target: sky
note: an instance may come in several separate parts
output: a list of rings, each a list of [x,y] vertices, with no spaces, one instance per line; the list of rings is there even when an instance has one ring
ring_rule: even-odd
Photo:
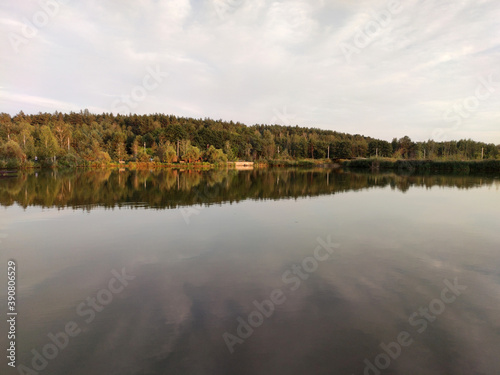
[[[0,111],[14,115],[22,110],[26,113],[79,111],[86,108],[95,113],[163,113],[189,117],[231,120],[248,124],[275,124],[313,127],[369,136],[389,140],[407,135],[415,141],[472,139],[500,145],[500,2],[496,0],[359,0],[291,0],[287,1],[247,0],[87,0],[20,0],[0,2]]]

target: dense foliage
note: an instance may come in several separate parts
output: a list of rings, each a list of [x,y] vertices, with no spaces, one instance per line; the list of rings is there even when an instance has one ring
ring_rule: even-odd
[[[181,161],[192,162],[224,163],[229,160],[280,160],[313,158],[345,159],[359,157],[393,157],[399,159],[431,159],[462,160],[493,159],[498,158],[500,146],[467,140],[440,142],[414,142],[407,136],[389,142],[359,135],[352,135],[329,130],[294,126],[264,125],[247,126],[243,124],[219,120],[186,118],[163,114],[133,115],[93,114],[86,110],[79,113],[41,113],[34,115],[26,115],[22,112],[13,117],[5,113],[0,113],[0,166],[33,165],[35,161],[45,165],[75,166],[80,165],[100,165],[112,162],[149,161],[168,163]]]

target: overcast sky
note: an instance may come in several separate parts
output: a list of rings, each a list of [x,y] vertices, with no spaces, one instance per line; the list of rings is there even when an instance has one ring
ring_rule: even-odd
[[[158,112],[184,116],[239,121],[249,125],[258,123],[309,126],[389,139],[409,135],[413,140],[470,138],[500,144],[500,0],[435,0],[379,1],[321,0],[287,1],[245,0],[88,0],[20,0],[0,2],[1,59],[0,76],[0,112],[15,114],[22,110],[26,113],[79,111],[86,108],[93,112],[148,113]]]

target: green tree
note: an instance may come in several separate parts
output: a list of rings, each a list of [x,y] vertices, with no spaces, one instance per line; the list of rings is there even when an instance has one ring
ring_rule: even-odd
[[[201,153],[198,147],[192,146],[193,145],[188,145],[187,148],[182,156],[182,159],[186,161],[191,162],[199,160]]]
[[[204,160],[212,164],[220,164],[227,163],[228,160],[227,157],[221,149],[217,149],[213,146],[210,146],[204,154]]]
[[[53,129],[53,133],[56,138],[58,142],[59,147],[62,149],[67,149],[69,152],[70,139],[71,131],[69,125],[64,122],[62,116],[62,114],[57,121],[55,123]]]
[[[45,125],[40,128],[40,135],[38,147],[38,153],[42,159],[46,159],[55,157],[58,152],[58,143],[51,130],[48,126]]]
[[[139,146],[139,142],[137,138],[135,138],[131,146],[131,149],[133,157],[137,159],[138,152]]]
[[[269,130],[265,130],[263,134],[262,143],[262,153],[264,158],[269,159],[273,158],[275,155],[276,150],[276,146],[274,141],[274,137],[270,131]]]
[[[228,160],[232,160],[230,161],[236,160],[236,156],[234,151],[232,147],[231,148],[231,143],[228,139],[225,143],[224,147],[224,151],[228,158]]]
[[[352,146],[351,141],[347,140],[343,140],[341,141],[336,141],[334,144],[334,156],[337,158],[342,158],[340,159],[347,158],[351,158],[352,156]]]
[[[29,159],[33,159],[35,157],[36,153],[35,140],[33,135],[34,133],[34,127],[26,121],[21,121],[18,125],[19,133],[17,137],[17,142],[21,147],[23,151]]]
[[[120,161],[124,160],[127,156],[126,147],[125,140],[126,142],[126,137],[123,133],[119,132],[118,132],[113,135],[112,144],[111,142],[112,155],[114,159]]]
[[[7,159],[14,159],[20,162],[22,162],[26,160],[26,155],[23,151],[19,144],[15,141],[11,139],[5,143],[0,147],[0,158]]]
[[[161,162],[172,163],[176,158],[176,150],[173,146],[169,141],[165,141],[167,142],[161,142],[158,147],[156,151],[156,155],[160,160]]]
[[[14,124],[12,122],[10,115],[6,113],[0,113],[0,128],[2,132],[2,137],[7,140],[10,140],[11,133],[12,133],[14,128]]]

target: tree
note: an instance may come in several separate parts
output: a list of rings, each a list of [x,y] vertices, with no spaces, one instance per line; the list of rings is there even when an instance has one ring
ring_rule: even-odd
[[[356,156],[357,157],[366,157],[368,153],[368,144],[365,139],[364,139],[359,136],[359,137],[352,142],[352,155]]]
[[[397,152],[399,149],[399,144],[397,138],[393,138],[391,144],[393,152],[393,153],[397,153]]]
[[[224,150],[228,158],[228,160],[235,160],[236,158],[235,154],[231,146],[231,143],[228,139],[225,143]]]
[[[15,159],[21,162],[26,160],[26,155],[23,151],[18,143],[13,140],[10,140],[4,144],[0,147],[0,157],[4,159]]]
[[[121,161],[127,156],[126,147],[124,142],[122,141],[120,141],[116,143],[114,150],[114,156],[116,160]]]
[[[210,146],[204,154],[204,159],[208,162],[212,164],[220,164],[227,163],[227,157],[223,152],[221,149],[217,149],[213,146]]]
[[[177,153],[175,149],[172,145],[169,145],[166,150],[165,157],[165,161],[169,163],[171,163],[177,159]]]
[[[138,138],[135,138],[132,144],[131,149],[132,153],[134,158],[137,158],[139,143],[137,139]]]
[[[373,140],[369,142],[368,147],[368,154],[370,157],[381,156],[380,154],[379,145],[379,141],[377,140]]]
[[[340,159],[351,158],[352,156],[352,148],[351,141],[345,140],[341,141],[338,141],[334,143],[334,153],[333,153],[336,158],[342,158]]]
[[[389,142],[381,140],[378,144],[379,144],[379,155],[385,157],[389,157],[392,155],[393,151],[392,145]]]
[[[274,141],[274,137],[270,131],[269,130],[265,130],[263,134],[262,145],[262,151],[263,157],[269,159],[274,157],[276,149],[276,146]]]
[[[115,160],[122,161],[127,155],[125,142],[126,138],[124,134],[116,132],[113,136],[111,147],[112,153],[112,155]]]
[[[58,144],[60,148],[64,148],[69,144],[70,134],[71,134],[69,126],[63,121],[62,114],[59,119],[56,122],[53,128],[53,132],[58,142]]]
[[[497,155],[498,157],[499,152],[498,148],[493,144],[489,144],[485,146],[484,154],[484,158],[487,159],[496,159]]]
[[[51,130],[47,125],[43,125],[40,130],[40,136],[38,148],[38,152],[41,158],[45,159],[55,157],[58,151],[58,143]]]
[[[12,123],[10,115],[6,113],[0,113],[0,129],[2,129],[2,133],[4,134],[5,139],[10,140],[10,136],[13,130],[13,123]]]
[[[199,148],[191,145],[189,145],[184,153],[182,157],[182,159],[190,163],[194,161],[195,161],[199,160],[201,152],[200,152]]]
[[[142,162],[147,162],[150,160],[150,156],[143,147],[140,147],[137,156],[137,161]]]
[[[415,157],[415,151],[414,144],[408,136],[404,136],[403,138],[399,139],[398,143],[400,152],[401,152],[401,155],[405,158]]]
[[[172,163],[176,158],[176,151],[175,149],[169,141],[165,141],[167,142],[161,142],[156,151],[156,155],[160,160],[161,162]]]
[[[19,132],[17,138],[17,142],[21,147],[24,152],[28,158],[33,159],[36,154],[35,141],[33,135],[34,131],[34,127],[24,120],[21,120],[18,124],[18,128]]]
[[[411,158],[444,158],[452,160],[496,159],[500,153],[499,146],[466,139],[455,141],[437,142],[430,140],[426,142],[412,142],[408,136],[388,142],[363,136],[313,128],[302,128],[297,126],[263,125],[247,126],[229,121],[187,118],[161,114],[145,115],[135,115],[91,114],[88,110],[77,113],[41,113],[34,115],[26,115],[21,112],[12,118],[8,113],[0,113],[0,145],[11,140],[16,141],[28,159],[61,157],[70,153],[76,157],[69,157],[71,164],[85,160],[108,159],[100,152],[107,152],[115,162],[127,159],[128,154],[133,155],[133,159],[149,160],[153,156],[164,162],[172,162],[181,156],[187,160],[197,160],[202,149],[204,161],[208,158],[235,160],[241,158],[256,160],[263,158],[289,157],[294,158],[342,158],[371,156]],[[210,145],[221,152],[208,151]],[[145,150],[144,143],[150,147]]]

